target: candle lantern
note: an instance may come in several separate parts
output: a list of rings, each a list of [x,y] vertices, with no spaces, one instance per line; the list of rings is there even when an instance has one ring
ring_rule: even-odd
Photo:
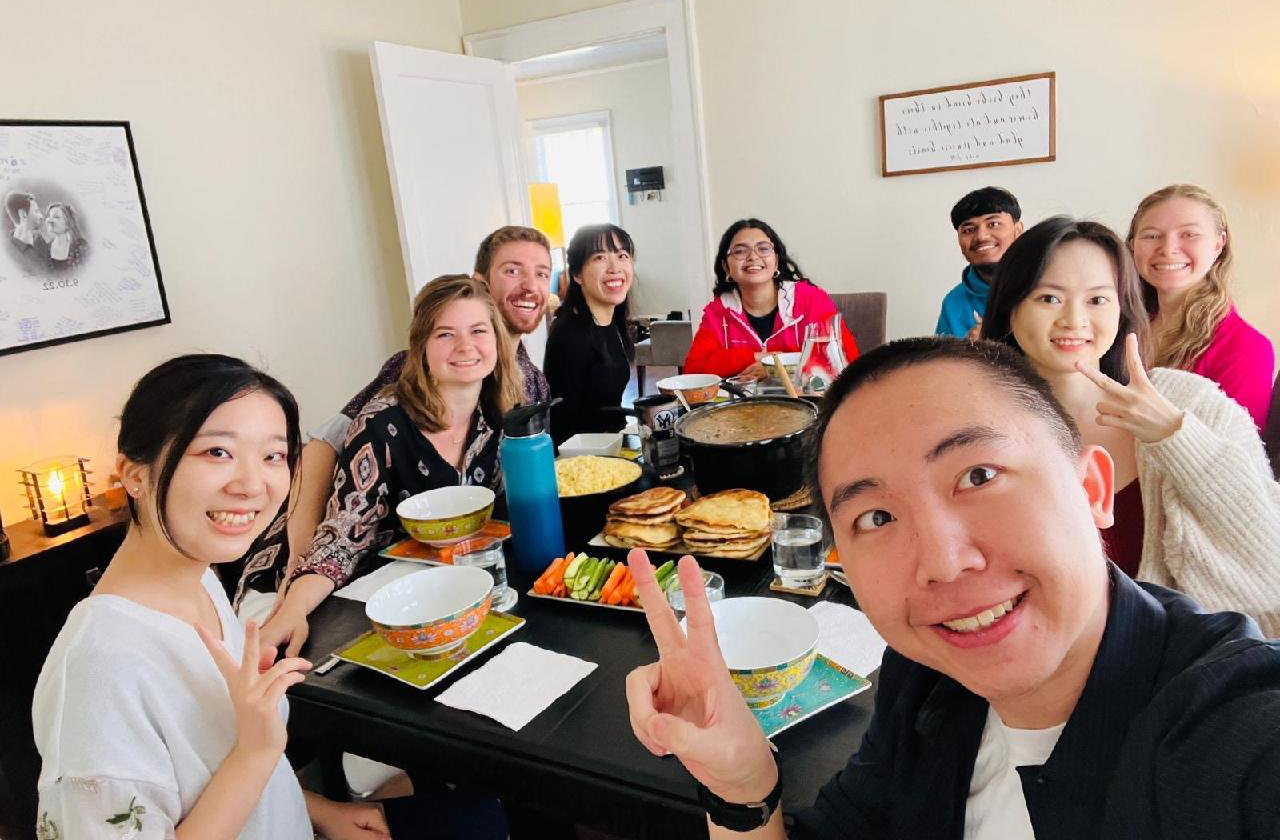
[[[41,523],[47,535],[53,536],[86,524],[89,520],[88,509],[92,504],[86,465],[88,459],[71,456],[59,456],[39,461],[19,470],[33,518]]]

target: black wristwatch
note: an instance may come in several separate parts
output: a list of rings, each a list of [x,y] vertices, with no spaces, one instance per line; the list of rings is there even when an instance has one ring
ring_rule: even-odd
[[[782,785],[781,770],[778,766],[778,778],[773,788],[762,802],[732,803],[719,797],[702,784],[697,782],[698,798],[711,821],[718,826],[737,832],[747,832],[765,826],[780,806]]]

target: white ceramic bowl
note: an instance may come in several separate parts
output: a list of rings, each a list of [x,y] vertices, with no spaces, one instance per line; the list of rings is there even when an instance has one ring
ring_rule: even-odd
[[[761,362],[767,369],[772,370],[774,356],[779,357],[784,367],[793,368],[800,363],[801,352],[778,352],[776,353],[768,353],[761,358]]]
[[[460,646],[483,622],[489,611],[493,579],[486,569],[473,566],[436,566],[407,575],[384,585],[366,602],[366,614],[379,634],[392,646],[418,656],[436,658],[446,655]]]
[[[621,432],[611,433],[582,433],[576,434],[561,444],[559,451],[561,457],[569,457],[586,455],[607,456],[618,456],[622,449],[623,437]]]
[[[719,392],[722,379],[714,374],[700,374],[682,374],[661,379],[657,383],[657,387],[661,393],[673,397],[678,390],[690,405],[697,405],[714,401]]]
[[[711,605],[720,647],[733,680],[750,708],[766,708],[782,700],[787,692],[801,683],[811,668],[816,653],[819,631],[818,621],[807,609],[785,600],[768,597],[735,597],[715,602]]]
[[[490,517],[495,498],[494,491],[482,486],[461,485],[436,488],[407,498],[397,505],[396,512],[409,535],[418,540],[436,546],[450,545],[473,535],[482,529]]]

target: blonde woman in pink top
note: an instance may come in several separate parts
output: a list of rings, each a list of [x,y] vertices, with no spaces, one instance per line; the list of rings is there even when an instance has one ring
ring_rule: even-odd
[[[1155,355],[1151,366],[1188,370],[1217,382],[1224,392],[1247,409],[1259,430],[1265,428],[1274,376],[1274,350],[1267,337],[1243,320],[1237,312],[1230,294],[1232,251],[1225,210],[1207,191],[1195,185],[1173,184],[1152,193],[1141,201],[1131,221],[1127,241],[1142,279],[1147,307],[1151,316]]]

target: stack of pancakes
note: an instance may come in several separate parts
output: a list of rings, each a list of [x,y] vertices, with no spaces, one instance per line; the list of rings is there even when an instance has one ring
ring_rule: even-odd
[[[670,549],[680,542],[680,530],[675,521],[676,513],[687,500],[685,492],[674,488],[659,486],[619,500],[610,505],[604,530],[604,539],[609,545],[622,548]]]
[[[702,497],[674,515],[675,522],[685,529],[682,536],[684,544],[694,553],[729,558],[743,558],[752,556],[771,540],[772,513],[768,497],[762,493],[745,489],[730,489]]]

